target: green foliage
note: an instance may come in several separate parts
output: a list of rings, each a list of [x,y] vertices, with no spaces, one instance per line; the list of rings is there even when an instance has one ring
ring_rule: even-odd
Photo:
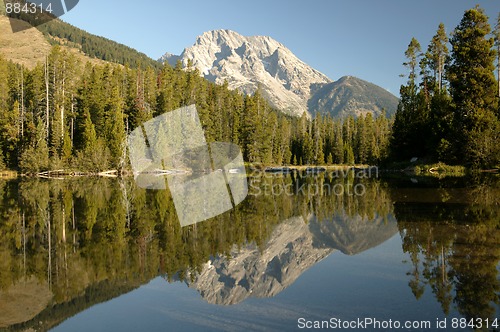
[[[495,42],[497,59],[497,70],[498,90],[498,96],[500,99],[500,13],[499,13],[497,18],[495,27],[493,33]],[[497,113],[497,117],[500,118],[500,101]]]
[[[35,173],[49,169],[65,169],[69,171],[96,172],[127,167],[127,156],[125,141],[127,134],[145,122],[156,116],[180,107],[195,103],[208,142],[219,141],[236,143],[241,147],[246,161],[266,165],[308,164],[377,163],[386,158],[391,124],[384,114],[375,119],[370,115],[357,118],[350,117],[344,121],[318,116],[311,121],[305,114],[300,118],[291,118],[270,107],[259,91],[252,95],[244,96],[236,91],[230,91],[227,84],[217,85],[202,78],[197,70],[166,65],[158,71],[153,68],[137,69],[107,65],[81,65],[75,57],[58,46],[54,46],[45,62],[29,70],[0,59],[0,114],[0,145],[6,166],[11,169],[20,169],[24,172]]]
[[[128,179],[70,179],[66,181],[49,181],[34,179],[0,182],[1,223],[0,228],[0,290],[5,291],[31,277],[51,289],[52,297],[48,307],[18,329],[24,330],[36,327],[47,330],[92,304],[109,299],[160,276],[169,281],[189,281],[197,277],[208,260],[233,254],[235,248],[251,245],[266,248],[280,225],[287,226],[286,221],[307,215],[303,222],[309,222],[314,245],[324,248],[338,247],[339,238],[350,237],[357,226],[374,224],[378,230],[384,229],[384,223],[376,224],[378,220],[396,217],[404,251],[408,256],[409,273],[400,276],[408,279],[411,290],[417,298],[431,292],[446,314],[455,306],[459,313],[469,318],[494,318],[500,285],[497,266],[500,259],[499,214],[499,192],[498,179],[485,182],[469,183],[468,189],[455,190],[452,183],[441,181],[434,184],[441,188],[431,191],[427,187],[425,199],[420,202],[411,202],[405,199],[409,189],[379,181],[353,178],[335,179],[321,175],[313,177],[277,176],[251,179],[255,188],[295,187],[294,183],[324,186],[363,184],[367,192],[362,197],[345,192],[342,196],[325,192],[312,196],[302,192],[251,196],[231,212],[192,226],[181,228],[177,220],[172,199],[168,191],[149,191],[137,187]],[[371,232],[353,240],[364,245],[371,242]],[[416,191],[421,192],[426,183],[420,183]],[[439,202],[425,203],[432,197],[437,198]]]
[[[445,314],[450,311],[452,304],[466,319],[494,319],[500,286],[497,267],[500,257],[500,239],[498,230],[500,218],[498,207],[499,199],[498,180],[483,181],[471,184],[473,189],[456,191],[446,182],[439,182],[441,202],[423,203],[395,202],[394,211],[403,240],[403,250],[410,256],[412,267],[408,274],[411,278],[409,283],[417,297],[429,289],[440,304]],[[393,196],[398,197],[397,189],[393,189]],[[441,164],[434,167],[447,167]]]
[[[414,38],[412,39],[406,51],[405,50],[405,55],[408,60],[404,65],[408,68],[409,72],[409,83],[415,84],[416,79],[417,75],[416,69],[419,64],[419,59],[421,56],[421,46],[419,42]]]
[[[395,119],[391,144],[391,152],[393,160],[408,160],[413,157],[427,158],[433,161],[441,161],[480,168],[496,166],[500,160],[499,138],[500,118],[497,87],[498,83],[493,72],[495,68],[494,63],[496,53],[492,48],[495,41],[487,36],[491,32],[487,17],[481,8],[477,7],[465,12],[463,19],[455,30],[451,39],[451,56],[448,57],[448,40],[445,32],[444,25],[440,24],[437,32],[430,44],[427,52],[420,62],[421,70],[421,79],[415,71],[416,64],[421,56],[418,42],[413,38],[405,54],[409,60],[404,64],[409,68],[408,84],[401,86],[401,99]],[[449,92],[445,79],[449,81]],[[418,79],[422,82],[417,86]]]
[[[331,151],[328,155],[327,160],[327,165],[332,165],[333,163],[333,157]]]
[[[84,52],[88,56],[106,61],[130,66],[133,68],[152,67],[157,69],[161,67],[160,63],[153,60],[143,53],[141,53],[132,48],[105,38],[91,34],[87,32],[62,21],[56,18],[36,27],[37,29],[41,31],[50,42],[55,45],[68,43]],[[21,13],[16,17],[33,25],[38,19],[33,15]]]
[[[438,92],[441,92],[444,78],[444,71],[447,58],[449,53],[448,44],[449,40],[446,33],[444,24],[440,22],[436,35],[432,39],[428,47],[428,50],[425,56],[428,60],[428,66],[431,71],[432,69],[434,82],[437,82],[438,88]]]
[[[438,164],[423,165],[419,165],[415,166],[415,175],[421,175],[434,176],[439,178],[444,177],[453,176],[458,177],[462,177],[466,175],[466,168],[463,166],[457,166],[447,165],[443,163],[436,163]]]
[[[22,153],[20,157],[19,163],[19,167],[23,172],[32,174],[37,173],[48,170],[49,166],[49,149],[47,145],[46,140],[45,129],[43,123],[39,122],[36,128],[35,134],[32,141],[28,145],[28,146]]]
[[[463,148],[459,150],[461,158],[469,164],[478,167],[495,165],[500,159],[499,149],[490,145],[498,145],[498,136],[499,120],[497,116],[498,108],[497,82],[493,73],[494,69],[495,52],[492,48],[494,43],[493,38],[487,38],[491,31],[488,19],[483,10],[477,7],[466,12],[460,24],[455,30],[451,41],[452,47],[452,61],[448,69],[451,94],[454,102],[456,127],[458,132],[459,143]]]
[[[354,157],[354,153],[351,145],[345,145],[344,148],[344,159],[345,163],[350,165],[354,164],[355,160]]]
[[[461,22],[454,31],[453,38],[451,39],[452,51],[451,62],[448,68],[448,78],[450,82],[450,90],[460,120],[467,122],[466,118],[476,112],[491,111],[496,111],[497,102],[496,85],[496,81],[493,73],[494,67],[495,51],[492,49],[494,42],[493,38],[487,38],[491,31],[487,16],[481,8],[476,8],[466,11]]]

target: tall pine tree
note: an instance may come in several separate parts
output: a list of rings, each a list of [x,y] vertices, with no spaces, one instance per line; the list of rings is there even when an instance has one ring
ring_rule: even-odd
[[[494,74],[494,64],[496,52],[492,49],[494,42],[493,38],[488,37],[491,31],[487,16],[482,9],[477,6],[474,8],[466,11],[460,23],[455,30],[451,40],[452,48],[451,62],[448,68],[448,75],[454,106],[456,128],[459,138],[458,159],[463,162],[478,167],[491,166],[500,162],[499,140],[500,127],[499,120],[496,114],[498,110],[498,97],[497,84]]]

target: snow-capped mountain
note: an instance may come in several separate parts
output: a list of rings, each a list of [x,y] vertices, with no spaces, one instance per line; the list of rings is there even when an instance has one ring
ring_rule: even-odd
[[[226,80],[230,89],[238,89],[246,94],[253,94],[259,87],[263,96],[276,108],[290,115],[300,116],[305,112],[310,115],[330,113],[333,117],[341,117],[371,113],[375,116],[380,115],[382,107],[389,116],[396,111],[398,101],[396,97],[376,85],[351,77],[341,79],[335,82],[299,59],[284,45],[269,37],[263,36],[246,37],[229,30],[213,30],[198,37],[194,45],[184,50],[180,56],[166,53],[159,61],[168,62],[173,66],[180,60],[185,68],[190,62],[205,78],[218,84],[223,84]]]
[[[227,80],[230,89],[238,89],[247,94],[252,94],[260,87],[263,94],[274,107],[293,115],[300,115],[307,110],[307,103],[310,98],[310,85],[319,83],[326,84],[332,82],[327,76],[312,68],[298,58],[282,44],[269,37],[261,36],[246,37],[229,30],[217,30],[204,33],[199,37],[194,45],[184,50],[181,55],[177,56],[167,53],[160,61],[167,61],[174,66],[178,59],[187,67],[189,61],[208,79],[222,85]]]

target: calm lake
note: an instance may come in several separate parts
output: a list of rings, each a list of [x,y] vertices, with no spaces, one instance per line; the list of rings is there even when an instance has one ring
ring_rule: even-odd
[[[286,331],[326,324],[331,328],[348,326],[353,329],[384,330],[399,326],[401,330],[472,330],[471,319],[484,330],[500,329],[500,177],[493,175],[444,179],[400,176],[364,177],[351,172],[344,177],[298,174],[249,177],[249,197],[233,210],[207,221],[181,228],[170,192],[166,190],[147,190],[137,187],[132,179],[80,178],[48,180],[42,179],[0,180],[0,330],[4,331],[270,331]]]

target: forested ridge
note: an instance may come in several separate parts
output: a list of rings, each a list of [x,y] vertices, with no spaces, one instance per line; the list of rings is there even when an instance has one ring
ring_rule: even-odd
[[[291,118],[270,107],[258,90],[252,97],[228,89],[228,85],[216,85],[201,78],[197,69],[177,67],[133,63],[130,67],[125,58],[121,59],[124,65],[99,65],[83,64],[67,51],[55,44],[45,62],[30,70],[0,57],[0,146],[2,153],[0,167],[32,174],[49,170],[69,170],[89,172],[129,168],[125,138],[132,130],[156,116],[183,106],[196,105],[209,142],[215,141],[232,142],[241,146],[246,161],[266,165],[378,164],[388,160],[409,161],[412,157],[478,167],[496,167],[500,161],[500,121],[498,80],[494,76],[496,52],[494,47],[500,47],[500,26],[496,26],[493,39],[486,14],[477,7],[466,12],[450,40],[442,24],[425,53],[416,39],[412,40],[405,54],[407,58],[408,82],[401,87],[401,100],[395,118],[365,116],[342,121],[326,116]],[[83,33],[55,23],[44,28],[47,32],[82,45]],[[97,39],[90,54],[106,59],[104,54],[111,51]]]
[[[290,118],[271,108],[258,91],[251,97],[228,89],[227,85],[220,86],[201,78],[197,70],[166,65],[158,70],[152,67],[144,69],[113,65],[97,66],[79,64],[75,57],[58,46],[54,46],[46,61],[31,71],[0,58],[0,77],[1,143],[3,159],[3,168],[16,169],[29,173],[60,169],[96,172],[109,169],[127,168],[125,139],[128,132],[156,116],[183,106],[196,104],[208,141],[232,142],[241,145],[246,160],[253,163],[277,164],[375,163],[386,155],[390,124],[384,116],[374,119],[370,115],[356,119],[350,118],[342,123],[327,117],[317,117],[310,122],[305,115],[301,118]]]
[[[130,47],[116,42],[103,37],[94,35],[56,18],[47,13],[36,16],[22,12],[9,14],[9,17],[18,19],[24,21],[37,28],[52,45],[68,45],[78,49],[85,53],[89,57],[129,66],[133,68],[141,67],[145,68],[149,66],[157,68],[161,67],[160,63],[152,59],[145,54],[138,51]],[[3,4],[0,4],[0,15],[5,15]],[[43,24],[39,23],[46,22]]]

